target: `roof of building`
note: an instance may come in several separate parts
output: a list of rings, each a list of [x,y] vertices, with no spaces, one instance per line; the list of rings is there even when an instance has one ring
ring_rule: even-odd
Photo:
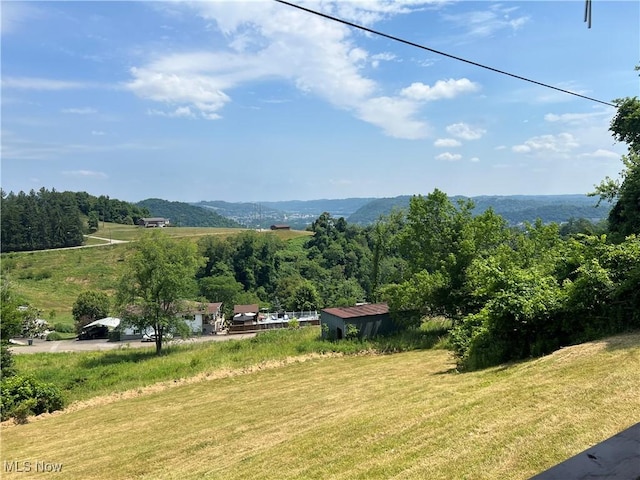
[[[234,308],[234,314],[243,313],[254,313],[259,312],[259,308],[258,304],[252,304],[250,305],[235,305]]]
[[[386,314],[389,314],[389,306],[385,303],[379,303],[377,304],[367,304],[349,307],[338,307],[323,309],[322,312],[344,319]]]
[[[145,217],[141,218],[142,221],[151,222],[157,222],[164,221],[168,221],[168,219],[163,217]]]
[[[102,319],[96,320],[84,326],[84,328],[95,326],[102,326],[112,328],[117,328],[121,322],[120,318],[112,317],[107,317]]]
[[[218,312],[222,306],[221,302],[212,303],[196,302],[188,302],[185,306],[185,311],[181,313],[190,314],[204,313],[207,314],[214,314]]]

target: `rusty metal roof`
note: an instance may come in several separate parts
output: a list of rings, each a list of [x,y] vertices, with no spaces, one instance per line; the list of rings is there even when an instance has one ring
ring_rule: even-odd
[[[368,304],[349,307],[338,307],[323,309],[322,312],[325,312],[343,319],[353,318],[376,315],[380,315],[389,313],[389,306],[385,303],[380,303],[376,304]]]
[[[259,305],[257,304],[254,304],[250,305],[235,305],[234,308],[234,314],[243,313],[256,313],[256,315],[259,311]]]

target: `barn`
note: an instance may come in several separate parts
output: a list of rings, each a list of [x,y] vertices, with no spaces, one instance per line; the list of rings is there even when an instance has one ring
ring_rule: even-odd
[[[384,303],[378,303],[376,304],[365,304],[348,307],[339,307],[323,309],[320,316],[320,321],[322,326],[323,334],[329,338],[334,339],[344,339],[351,324],[358,330],[359,338],[370,338],[379,335],[391,334],[399,329],[390,317],[388,304]]]

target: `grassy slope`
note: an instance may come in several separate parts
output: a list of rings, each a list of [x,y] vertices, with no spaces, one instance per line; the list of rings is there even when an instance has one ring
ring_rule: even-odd
[[[71,309],[80,292],[92,289],[104,291],[108,294],[113,294],[118,280],[122,273],[128,247],[124,244],[107,244],[101,247],[22,253],[3,254],[1,258],[3,276],[7,274],[18,294],[31,304],[42,310],[46,319],[52,309],[56,312],[55,322],[72,323]],[[162,231],[175,238],[189,238],[195,241],[206,235],[233,235],[243,231],[239,229],[187,227],[183,228],[166,228]],[[119,240],[134,241],[145,231],[138,227],[106,223],[103,228],[102,224],[94,236]],[[286,240],[310,234],[307,232],[287,231],[289,232],[265,232],[265,234],[275,234]],[[87,244],[94,245],[106,242],[94,239],[88,239]]]
[[[389,478],[444,479],[527,478],[640,421],[640,333],[567,348],[537,360],[465,374],[453,374],[450,353],[439,349],[388,355],[323,358],[183,385],[49,417],[24,426],[2,428],[2,460],[18,459],[64,462],[63,474],[47,476],[61,478],[163,479],[330,478],[352,479]]]

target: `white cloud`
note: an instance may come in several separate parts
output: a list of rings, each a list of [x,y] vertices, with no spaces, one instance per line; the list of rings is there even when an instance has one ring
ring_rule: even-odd
[[[518,30],[531,19],[526,15],[514,16],[510,14],[518,9],[506,8],[500,4],[492,4],[488,10],[482,10],[470,11],[457,15],[447,14],[443,15],[443,18],[466,30],[466,36],[483,37],[488,37],[501,30],[507,29],[514,32]]]
[[[93,130],[91,133],[92,135],[97,136],[104,136],[105,134],[105,132],[103,131],[99,131]]]
[[[453,161],[457,161],[461,159],[463,155],[457,154],[453,154],[449,152],[445,152],[436,156],[436,160]]]
[[[103,172],[87,170],[75,170],[73,171],[62,171],[63,175],[76,177],[80,177],[87,178],[85,177],[100,178],[104,178],[105,180],[109,176]]]
[[[203,75],[166,73],[145,68],[140,69],[133,67],[131,72],[135,79],[127,86],[139,96],[160,102],[183,105],[177,109],[186,108],[183,104],[189,104],[204,113],[212,113],[222,108],[231,99],[220,90],[219,84],[215,79]]]
[[[59,80],[28,77],[2,77],[2,87],[10,89],[37,90],[44,90],[53,91],[74,89],[89,88],[88,84],[80,82]]]
[[[433,87],[424,84],[420,82],[415,82],[401,91],[401,95],[414,100],[421,101],[430,101],[442,99],[451,99],[461,94],[473,92],[479,90],[479,85],[465,78],[459,79],[438,80]]]
[[[584,157],[599,158],[619,160],[621,157],[621,155],[615,152],[608,150],[602,149],[598,149],[590,153],[584,153],[579,156]]]
[[[147,112],[148,115],[161,116],[175,118],[195,118],[195,114],[192,112],[190,107],[186,106],[187,107],[178,107],[173,111],[167,112],[158,110],[150,109]],[[203,111],[202,113],[203,117],[205,114]]]
[[[81,108],[66,108],[61,110],[62,113],[69,114],[87,115],[97,113],[97,110],[93,108],[88,107],[85,107]]]
[[[466,140],[476,140],[481,138],[486,132],[486,130],[479,128],[475,128],[465,123],[456,123],[446,127],[447,132],[456,137]]]
[[[390,53],[384,52],[385,53],[375,54],[370,56],[371,60],[371,65],[373,68],[377,68],[380,64],[381,61],[391,61],[397,58],[396,57],[396,56]]]
[[[445,138],[443,139],[438,139],[434,142],[434,146],[437,147],[442,148],[457,147],[461,146],[461,142],[455,139],[451,138]]]
[[[579,124],[584,123],[596,118],[608,115],[608,113],[604,111],[599,112],[585,113],[573,113],[557,114],[549,113],[544,116],[544,120],[548,122],[556,123],[575,124]]]
[[[566,153],[580,146],[579,144],[573,135],[567,132],[554,135],[545,135],[533,137],[529,139],[522,144],[513,146],[512,151],[519,153],[539,152],[550,153]]]
[[[481,161],[480,160],[478,157],[477,157],[472,157],[471,159],[470,157],[470,162],[476,163]]]
[[[417,117],[422,103],[414,98],[385,94],[380,84],[362,73],[364,62],[392,59],[389,53],[371,53],[353,44],[353,31],[341,24],[326,21],[274,2],[254,2],[250,8],[239,2],[194,2],[185,4],[183,8],[191,8],[206,21],[211,21],[223,34],[232,50],[198,51],[156,56],[147,63],[130,69],[132,79],[124,86],[140,97],[179,108],[189,107],[193,113],[204,118],[220,118],[221,111],[231,100],[231,90],[265,79],[287,81],[303,92],[323,99],[338,109],[347,111],[356,117],[379,127],[389,136],[409,139],[424,138],[429,130],[428,125]],[[317,6],[329,12],[340,13],[341,17],[366,23],[431,3],[422,1],[400,3],[374,0],[360,3],[326,2]],[[446,83],[437,87],[432,96],[449,95],[451,91],[469,89],[470,82],[452,86]]]

